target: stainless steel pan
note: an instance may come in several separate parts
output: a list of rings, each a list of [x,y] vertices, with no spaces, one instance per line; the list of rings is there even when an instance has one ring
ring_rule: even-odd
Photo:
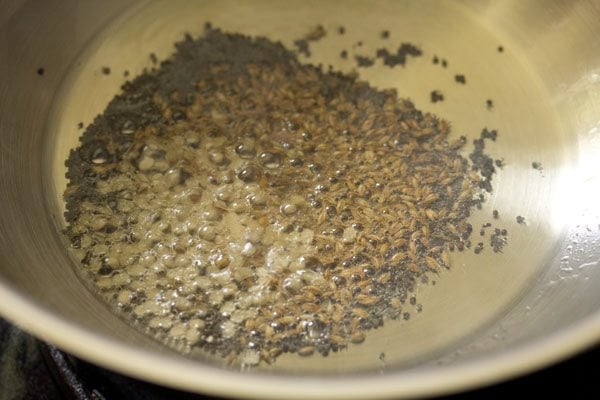
[[[597,343],[600,338],[600,201],[600,3],[596,1],[419,1],[328,1],[200,1],[142,2],[109,0],[100,2],[3,0],[0,5],[0,313],[35,335],[83,358],[125,374],[177,388],[239,397],[346,398],[421,396],[457,391],[495,382],[544,366]],[[358,72],[377,87],[396,87],[401,95],[411,97],[418,106],[452,121],[454,133],[475,137],[485,125],[499,130],[500,138],[489,150],[507,163],[496,178],[494,193],[472,218],[476,224],[489,220],[492,208],[501,211],[501,222],[510,232],[508,248],[501,254],[455,255],[452,270],[437,277],[437,285],[418,288],[425,311],[408,322],[389,322],[385,328],[370,333],[366,342],[328,358],[284,356],[273,366],[245,372],[228,369],[206,359],[185,357],[163,347],[116,316],[79,279],[60,232],[63,225],[60,195],[65,186],[63,161],[80,133],[77,122],[89,123],[119,89],[126,68],[134,75],[149,65],[150,51],[165,59],[184,32],[199,33],[205,20],[228,30],[265,35],[289,44],[319,22],[330,30],[326,40],[314,45],[312,62],[330,63],[347,72],[355,65],[338,57],[340,49],[369,52],[380,46],[378,32],[389,28],[392,40],[413,42],[421,45],[426,55],[404,69],[375,68]],[[446,92],[446,102],[430,104],[429,91],[440,88]],[[434,54],[449,60],[446,71],[430,62]],[[468,80],[464,87],[453,84],[453,73],[464,73]],[[335,35],[335,27],[345,25],[348,35]],[[515,223],[516,214],[526,216],[526,226]],[[114,72],[106,77],[99,71],[107,64]],[[486,99],[493,99],[494,109],[486,110]],[[542,163],[542,171],[530,167],[533,161]]]

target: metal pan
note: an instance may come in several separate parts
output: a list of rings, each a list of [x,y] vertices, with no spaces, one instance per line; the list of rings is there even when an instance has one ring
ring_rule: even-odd
[[[252,1],[105,1],[101,2],[4,0],[0,6],[0,313],[35,335],[87,360],[135,377],[181,389],[230,396],[270,398],[349,398],[423,396],[458,391],[495,382],[547,365],[596,343],[600,337],[600,253],[597,241],[600,236],[600,118],[600,5],[593,1],[459,1],[455,2],[361,1]],[[128,69],[134,76],[148,66],[151,51],[165,59],[185,32],[199,34],[206,20],[223,29],[268,37],[290,44],[317,24],[323,24],[331,34],[313,48],[311,62],[328,64],[347,72],[356,67],[351,60],[341,61],[339,49],[356,50],[356,42],[363,41],[362,51],[374,51],[380,44],[379,32],[388,28],[391,40],[415,42],[424,49],[425,56],[403,69],[373,68],[359,71],[361,78],[380,88],[392,87],[422,108],[450,120],[455,134],[475,138],[483,127],[498,129],[499,138],[489,151],[507,164],[496,176],[494,191],[481,210],[472,216],[474,225],[486,221],[494,208],[502,211],[501,221],[511,234],[505,252],[455,255],[452,269],[437,276],[437,286],[424,285],[418,289],[425,311],[408,322],[391,321],[383,328],[370,333],[367,342],[326,358],[284,356],[273,365],[242,372],[199,358],[189,358],[167,349],[117,316],[80,281],[60,232],[63,225],[61,193],[64,189],[64,160],[80,134],[77,123],[90,123],[124,82],[121,72]],[[443,89],[447,101],[431,104],[428,96],[432,89]],[[433,54],[448,60],[446,70],[431,63]],[[453,75],[467,75],[468,85],[455,85]],[[106,64],[119,73],[103,76],[100,69]],[[348,34],[335,35],[337,26],[344,25]],[[527,224],[517,224],[515,216],[523,215]],[[487,110],[486,100],[493,100],[493,110]],[[544,169],[532,169],[532,162],[540,163]]]

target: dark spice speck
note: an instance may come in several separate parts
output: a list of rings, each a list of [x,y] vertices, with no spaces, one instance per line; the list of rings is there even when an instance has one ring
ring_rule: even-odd
[[[480,134],[480,138],[473,141],[474,148],[473,152],[469,155],[474,170],[479,172],[483,179],[481,180],[479,184],[481,188],[489,193],[492,192],[491,180],[493,175],[495,172],[494,160],[488,155],[484,153],[485,145],[485,140],[491,140],[495,141],[497,137],[497,131],[484,128]]]
[[[45,69],[43,68],[38,68],[37,70],[37,74],[41,76],[43,76],[45,72]]]
[[[348,54],[347,50],[342,50],[340,54],[340,56],[342,59],[346,59],[348,58]]]
[[[364,56],[357,55],[355,58],[357,62],[358,67],[369,67],[373,65],[374,65],[374,60],[371,58]]]
[[[496,228],[493,233],[490,237],[490,244],[494,252],[499,253],[497,252],[502,252],[502,251],[504,247],[507,243],[507,233],[506,229],[501,230],[497,228]]]
[[[422,55],[422,51],[417,47],[410,43],[402,43],[395,53],[391,53],[391,52],[384,48],[378,49],[376,53],[376,57],[383,59],[384,64],[390,67],[394,67],[398,65],[405,65],[408,56],[417,57]]]
[[[432,103],[434,103],[439,102],[444,100],[444,96],[443,95],[440,91],[436,90],[435,90],[430,93],[430,99]]]
[[[516,217],[516,220],[518,224],[523,224],[525,223],[525,219],[524,217],[519,215],[519,216]]]
[[[482,243],[484,242],[479,242],[474,249],[474,253],[476,254],[480,254],[483,249],[484,244]]]
[[[457,83],[466,84],[466,79],[464,75],[455,75],[455,80]]]
[[[309,41],[316,41],[320,40],[324,37],[325,37],[327,33],[325,29],[322,25],[317,25],[313,30],[306,35],[305,39]]]
[[[381,32],[381,37],[382,39],[386,39],[389,38],[390,34],[391,33],[387,30],[385,30]]]
[[[296,46],[298,53],[305,55],[306,57],[310,57],[311,55],[309,48],[309,44],[307,40],[305,39],[299,39],[295,41],[294,42],[295,47]]]
[[[101,68],[101,70],[102,74],[106,75],[110,75],[111,71],[111,69],[109,67],[105,66]]]

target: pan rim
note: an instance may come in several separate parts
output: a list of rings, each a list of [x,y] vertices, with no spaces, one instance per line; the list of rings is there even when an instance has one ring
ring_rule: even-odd
[[[357,380],[356,375],[335,377],[269,375],[247,374],[223,369],[190,360],[179,360],[128,345],[78,326],[75,322],[59,316],[22,294],[0,279],[0,314],[26,331],[82,359],[126,375],[181,390],[218,395],[246,398],[338,398],[342,399],[417,397],[447,394],[476,388],[513,378],[562,360],[588,348],[600,341],[600,312],[540,339],[529,340],[505,351],[457,363],[425,369],[416,369],[362,377]]]

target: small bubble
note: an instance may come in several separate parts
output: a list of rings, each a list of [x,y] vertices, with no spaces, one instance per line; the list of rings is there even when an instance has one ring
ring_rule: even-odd
[[[286,204],[282,204],[280,208],[281,213],[287,216],[289,216],[295,214],[297,211],[297,207],[295,204],[291,203],[284,203]]]
[[[250,138],[245,138],[235,147],[235,151],[241,158],[248,159],[252,158],[256,155],[254,139]]]
[[[262,152],[259,156],[259,162],[266,167],[269,168],[273,169],[274,168],[278,168],[281,164],[282,159],[281,154],[272,152]],[[290,163],[291,165],[291,160]]]
[[[300,167],[304,164],[303,163],[302,159],[298,158],[291,158],[289,161],[290,165],[293,167]]]
[[[258,181],[261,175],[260,170],[256,166],[251,164],[247,164],[240,169],[237,174],[237,177],[241,180],[247,183],[254,182]]]

